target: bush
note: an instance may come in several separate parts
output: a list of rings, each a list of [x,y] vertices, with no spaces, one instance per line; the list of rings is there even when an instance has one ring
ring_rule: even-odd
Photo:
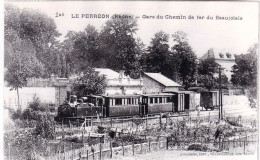
[[[10,115],[12,120],[22,119],[23,115],[22,117],[22,110],[20,109],[15,110],[11,108],[8,110],[10,111]]]
[[[34,96],[33,99],[33,101],[29,103],[29,106],[27,107],[33,111],[45,111],[46,107],[45,105],[41,104],[41,103],[38,97]]]
[[[41,136],[43,138],[49,139],[53,139],[55,134],[55,129],[54,124],[49,116],[40,116],[38,121],[37,119],[36,127],[34,132],[37,136]]]
[[[198,144],[192,144],[188,146],[188,150],[192,150],[201,151],[207,151],[208,149],[208,147],[204,145]]]

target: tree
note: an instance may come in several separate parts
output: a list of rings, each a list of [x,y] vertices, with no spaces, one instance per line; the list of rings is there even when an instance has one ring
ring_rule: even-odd
[[[6,65],[5,79],[9,84],[11,87],[11,89],[15,89],[17,91],[18,101],[18,106],[20,106],[19,102],[19,88],[21,88],[27,85],[27,82],[28,78],[33,77],[39,77],[41,74],[43,66],[41,62],[35,57],[35,49],[34,51],[32,45],[30,42],[21,40],[19,39],[15,39],[17,40],[11,43],[15,44],[13,47],[13,52],[11,56],[10,54],[10,59],[11,61],[7,64]]]
[[[206,58],[208,59],[204,59],[199,62],[198,67],[198,74],[203,75],[210,75],[212,76],[219,71],[218,70],[219,65],[220,64],[216,63],[214,58]]]
[[[8,64],[14,50],[13,47],[16,45],[13,43],[16,39],[20,39],[21,41],[25,41],[31,44],[35,51],[35,56],[44,64],[45,72],[45,76],[47,76],[54,72],[52,69],[57,64],[51,63],[53,59],[53,51],[54,47],[57,43],[56,38],[60,35],[57,30],[54,20],[50,18],[45,14],[35,10],[27,9],[21,9],[9,4],[5,4],[5,43],[5,47],[7,47],[7,50],[5,50],[5,61],[6,59],[5,66]]]
[[[169,35],[162,31],[159,32],[154,35],[154,38],[152,38],[151,44],[148,48],[148,54],[145,55],[145,70],[149,72],[160,72],[170,78],[174,77],[173,76],[172,71],[172,57],[170,54],[168,40],[169,42]]]
[[[187,36],[187,34],[181,31],[176,31],[172,36],[175,43],[175,44],[172,48],[173,58],[174,56],[175,70],[177,71],[180,78],[182,82],[183,87],[186,89],[188,89],[195,80],[196,66],[196,56],[192,49],[188,43]],[[175,73],[176,75],[178,74],[176,73]]]
[[[79,32],[75,38],[74,43],[74,48],[73,52],[74,56],[77,61],[77,64],[76,69],[77,67],[79,71],[83,71],[86,67],[90,66],[91,67],[103,67],[102,62],[101,62],[103,58],[100,48],[100,43],[99,34],[95,27],[91,25],[88,25],[83,32]]]
[[[240,86],[244,88],[245,89],[250,89],[253,97],[256,98],[257,72],[257,61],[258,57],[256,53],[257,53],[258,46],[259,45],[255,44],[249,48],[247,54],[243,54],[235,56],[235,64],[232,68],[232,70],[233,74],[231,78],[231,82],[236,86]]]
[[[137,20],[131,15],[129,15],[128,18],[117,18],[111,19],[106,22],[106,24],[101,31],[102,51],[104,53],[104,57],[106,62],[106,67],[116,70],[123,70],[125,71],[125,75],[128,75],[133,78],[136,78],[140,76],[140,64],[138,60],[138,59],[140,52],[138,49],[137,42],[134,36],[136,32],[137,28]]]
[[[104,94],[107,85],[106,83],[106,79],[104,75],[99,75],[99,73],[94,71],[92,68],[88,67],[83,73],[82,75],[81,75],[73,82],[72,91],[75,94],[79,97],[80,97],[92,94]]]

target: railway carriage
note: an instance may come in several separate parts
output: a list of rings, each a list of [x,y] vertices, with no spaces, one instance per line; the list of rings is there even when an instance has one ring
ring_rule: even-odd
[[[136,95],[109,95],[103,96],[104,98],[104,103],[105,115],[103,116],[109,117],[126,116],[130,116],[139,115],[139,109],[142,96],[141,98],[141,95],[134,94]]]
[[[153,114],[161,113],[166,112],[174,112],[174,107],[173,98],[174,94],[168,93],[162,93],[158,94],[146,94],[142,95],[142,104],[140,108],[140,115]]]

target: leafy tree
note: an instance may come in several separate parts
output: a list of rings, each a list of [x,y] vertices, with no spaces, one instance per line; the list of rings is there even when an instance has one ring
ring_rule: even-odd
[[[215,62],[215,59],[213,58],[206,58],[208,59],[204,59],[199,62],[198,69],[198,74],[203,75],[213,75],[218,72],[218,70],[219,64]]]
[[[54,47],[57,43],[56,38],[60,35],[56,29],[56,25],[53,19],[49,18],[46,14],[40,13],[39,11],[28,9],[20,9],[14,6],[9,4],[5,4],[5,43],[5,47],[8,47],[5,51],[5,66],[8,65],[13,52],[16,50],[14,42],[18,39],[21,41],[25,41],[31,45],[35,51],[35,55],[37,58],[44,66],[46,72],[45,75],[47,76],[54,71],[52,69],[56,64],[51,63],[53,59],[53,51]]]
[[[83,73],[80,77],[75,80],[72,87],[72,92],[78,96],[79,97],[80,97],[92,94],[103,94],[107,85],[106,83],[106,79],[104,75],[99,75],[99,73],[94,71],[92,68],[88,67]]]
[[[256,93],[257,93],[256,89],[257,81],[257,61],[258,57],[256,53],[257,53],[258,46],[259,45],[255,44],[249,48],[247,54],[243,54],[235,56],[235,64],[232,68],[232,70],[233,74],[231,78],[231,82],[236,86],[240,86],[244,88],[245,89],[249,89],[252,97],[256,98]]]
[[[176,44],[172,47],[172,51],[174,56],[175,70],[178,71],[180,79],[181,79],[183,87],[186,89],[188,89],[195,80],[196,64],[196,56],[192,49],[188,43],[187,36],[187,34],[181,31],[176,31],[172,36],[175,43]]]
[[[145,70],[151,72],[160,72],[170,78],[172,78],[173,74],[172,73],[172,56],[170,55],[169,46],[168,41],[169,43],[169,35],[163,32],[164,31],[159,31],[161,32],[156,33],[154,37],[155,38],[152,38],[151,44],[148,48],[148,54],[144,55],[146,60],[145,59],[146,65]]]
[[[243,54],[235,56],[235,64],[232,69],[233,74],[231,80],[231,82],[235,85],[239,85],[245,88],[249,86],[256,86],[257,82],[257,56],[256,52],[257,48],[257,44],[253,45],[255,46],[250,47],[247,54]]]
[[[98,67],[100,67],[100,62],[102,59],[103,58],[101,53],[100,46],[99,34],[95,27],[91,25],[88,25],[84,31],[85,32],[79,32],[75,38],[74,45],[74,55],[77,60],[77,67],[79,70],[80,71],[84,70],[87,66]]]
[[[20,102],[19,97],[19,88],[21,88],[27,85],[27,82],[28,78],[33,77],[37,77],[41,75],[42,70],[43,66],[35,56],[35,52],[31,46],[31,43],[18,39],[15,41],[11,43],[15,44],[13,47],[13,52],[9,59],[11,60],[6,66],[5,79],[9,84],[11,88],[11,89],[15,89],[17,91],[18,101],[18,106],[20,106],[19,103]]]
[[[139,48],[137,44],[137,40],[134,37],[135,34],[137,29],[137,20],[134,18],[115,18],[107,21],[105,26],[102,28],[100,38],[101,36],[102,46],[102,51],[104,54],[105,61],[106,63],[106,67],[116,70],[124,70],[126,75],[131,75],[129,76],[135,78],[139,77],[140,73],[140,64],[138,60],[139,55],[140,53]]]

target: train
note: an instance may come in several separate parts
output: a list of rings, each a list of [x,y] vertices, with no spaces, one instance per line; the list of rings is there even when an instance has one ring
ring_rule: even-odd
[[[176,92],[171,92],[148,94],[133,94],[129,95],[125,94],[105,95],[89,95],[85,97],[78,98],[74,95],[70,95],[67,101],[63,104],[58,107],[58,113],[55,119],[56,121],[71,120],[76,120],[80,119],[83,120],[86,118],[91,118],[104,117],[102,118],[111,117],[119,117],[144,116],[165,113],[186,112],[191,110],[195,110],[195,106],[198,105],[194,103],[193,92],[187,91],[180,91]],[[202,94],[200,102],[200,105],[205,106],[210,103],[211,108],[217,106],[217,97],[215,92],[210,94],[210,99]]]

